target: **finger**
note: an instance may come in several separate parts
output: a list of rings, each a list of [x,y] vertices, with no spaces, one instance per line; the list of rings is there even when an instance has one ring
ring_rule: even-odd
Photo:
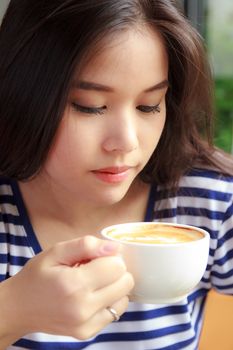
[[[102,322],[104,322],[104,326],[115,321],[115,320],[108,308],[112,308],[116,313],[119,318],[124,314],[128,307],[129,301],[129,300],[128,296],[125,296],[120,299],[114,302],[114,303],[107,307],[102,309],[94,315],[94,321],[97,321],[97,317],[99,322],[100,322],[102,318]]]
[[[134,285],[133,277],[130,273],[126,272],[122,277],[110,285],[96,291],[92,291],[88,290],[85,291],[85,298],[83,293],[74,293],[74,297],[72,303],[72,313],[74,312],[75,317],[77,316],[80,324],[85,323],[96,313],[101,310],[106,308],[109,306],[114,304],[118,300],[128,296],[130,292]],[[82,301],[80,305],[80,295],[82,297]],[[75,284],[74,278],[72,283]]]
[[[92,260],[99,257],[117,254],[119,246],[116,242],[104,240],[99,239],[92,236],[85,236],[85,237],[73,240],[58,243],[54,247],[47,251],[47,258],[50,260],[51,264],[58,265],[63,265],[72,266],[76,264]]]
[[[98,333],[105,327],[114,321],[113,316],[109,311],[108,309],[104,307],[96,312],[91,318],[87,320],[87,322],[80,326],[73,332],[72,336],[82,340],[88,339],[94,336]],[[129,301],[128,297],[124,295],[124,297],[120,299],[111,305],[109,306],[115,310],[117,314],[117,315],[122,316],[127,309]]]
[[[107,286],[112,284],[122,277],[126,272],[126,268],[125,264],[123,260],[120,256],[116,255],[115,256],[111,256],[98,258],[89,262],[89,263],[81,265],[76,268],[77,273],[76,274],[76,279],[83,282],[82,283],[87,286],[90,286],[90,290],[95,291],[103,288]]]
[[[114,304],[116,301],[124,297],[125,296],[129,295],[134,286],[134,281],[132,276],[130,273],[126,272],[122,277],[110,285],[96,291],[95,290],[94,296],[96,305],[100,305],[100,308],[105,308],[110,305]]]

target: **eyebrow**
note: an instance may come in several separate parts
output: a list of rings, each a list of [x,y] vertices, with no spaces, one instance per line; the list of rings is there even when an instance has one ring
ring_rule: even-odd
[[[158,90],[164,89],[169,87],[169,83],[167,79],[166,79],[162,81],[149,88],[144,91],[145,93],[150,92],[152,92]]]
[[[86,81],[74,81],[74,82],[72,85],[74,88],[84,90],[90,90],[106,92],[113,92],[114,90],[113,88],[97,83]],[[169,83],[167,79],[166,79],[162,81],[145,90],[144,93],[152,92],[158,90],[164,89],[168,87],[169,87]]]

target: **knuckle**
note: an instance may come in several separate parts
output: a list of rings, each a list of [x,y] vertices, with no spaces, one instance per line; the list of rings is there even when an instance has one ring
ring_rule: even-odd
[[[119,273],[123,275],[126,271],[126,266],[122,258],[118,256],[115,256],[111,258],[113,261],[114,267]]]
[[[122,306],[120,311],[120,315],[121,315],[127,310],[129,303],[129,298],[128,296],[124,296],[122,299]]]
[[[130,289],[132,289],[133,288],[135,284],[134,279],[131,273],[127,272],[126,275],[127,282]]]
[[[87,251],[88,251],[92,250],[93,247],[96,243],[96,241],[95,237],[94,237],[87,235],[80,239],[80,245],[82,249],[82,250]]]
[[[76,325],[81,328],[82,328],[82,324],[83,325],[87,322],[88,318],[87,312],[86,312],[85,308],[80,306],[80,304],[76,307],[72,307],[67,314],[67,319],[69,319],[69,323],[70,322],[74,325]]]
[[[95,335],[95,333],[87,327],[79,327],[75,332],[74,337],[80,340],[86,340],[90,338]]]
[[[88,316],[87,318],[87,312],[83,309],[85,308],[79,308],[79,309],[76,314],[78,324],[84,324],[87,320]]]
[[[78,296],[73,302],[74,307],[73,308],[73,314],[76,318],[76,320],[77,324],[81,326],[85,324],[91,317],[93,312],[92,309],[91,298],[86,297],[88,296],[82,297]]]

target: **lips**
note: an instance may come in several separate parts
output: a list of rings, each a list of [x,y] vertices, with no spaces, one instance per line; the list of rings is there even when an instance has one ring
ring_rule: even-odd
[[[109,167],[96,170],[93,172],[108,173],[113,174],[117,174],[122,173],[130,169],[132,167],[126,166],[118,166],[116,167]]]
[[[114,167],[109,167],[98,169],[91,172],[96,176],[96,177],[102,181],[109,183],[118,183],[123,181],[126,180],[129,175],[130,169],[132,169],[132,167],[128,166],[112,166]]]

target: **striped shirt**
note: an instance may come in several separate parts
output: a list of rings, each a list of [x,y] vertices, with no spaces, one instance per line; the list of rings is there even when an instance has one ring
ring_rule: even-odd
[[[57,336],[39,333],[26,335],[6,350],[29,349],[58,350],[62,349],[115,350],[172,350],[185,349],[194,350],[198,349],[198,341],[202,325],[204,306],[208,291],[213,288],[222,293],[233,294],[233,177],[220,175],[217,171],[194,169],[189,173],[181,178],[178,193],[167,197],[166,189],[158,186],[153,187],[150,194],[145,221],[161,221],[193,225],[207,230],[210,234],[210,248],[208,264],[204,276],[193,292],[184,301],[171,305],[158,305],[130,303],[128,309],[118,322],[112,323],[96,336],[86,341],[79,341],[71,337]],[[7,179],[0,179],[0,281],[4,280],[18,272],[28,260],[37,254],[41,249],[29,220],[17,183]]]

